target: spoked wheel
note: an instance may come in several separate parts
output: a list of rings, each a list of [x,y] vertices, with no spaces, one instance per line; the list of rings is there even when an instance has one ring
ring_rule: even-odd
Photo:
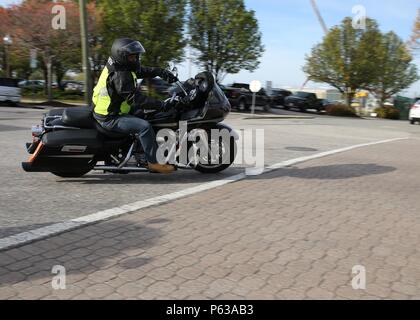
[[[235,139],[232,136],[229,143],[223,139],[219,139],[219,147],[217,151],[213,150],[209,147],[208,155],[201,157],[203,161],[199,162],[194,168],[196,170],[202,173],[208,174],[221,172],[231,166],[235,160],[237,148]],[[209,139],[209,146],[211,145],[211,139]]]

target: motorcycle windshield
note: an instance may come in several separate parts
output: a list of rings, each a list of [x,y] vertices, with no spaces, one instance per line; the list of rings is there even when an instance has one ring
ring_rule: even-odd
[[[207,103],[208,109],[219,109],[226,113],[229,113],[231,109],[231,106],[229,101],[224,93],[221,89],[217,84],[215,84],[212,90],[209,94],[209,96],[207,100]]]

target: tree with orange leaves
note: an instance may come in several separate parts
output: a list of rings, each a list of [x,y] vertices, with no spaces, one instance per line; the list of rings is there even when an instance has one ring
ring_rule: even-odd
[[[413,29],[413,34],[411,40],[411,47],[415,50],[420,50],[420,10],[419,8],[418,13]]]
[[[39,56],[40,66],[44,73],[44,79],[48,78],[49,65],[51,71],[54,66],[55,69],[62,68],[64,63],[67,67],[74,66],[78,66],[80,59],[80,36],[78,7],[76,3],[70,2],[66,2],[60,3],[43,0],[25,0],[22,4],[11,7],[9,11],[13,31],[14,47],[24,48],[27,55],[30,49],[36,49]],[[54,29],[53,20],[55,16],[53,8],[58,5],[65,7],[65,29]],[[61,72],[61,78],[65,73]]]
[[[0,36],[3,38],[7,33],[7,31],[10,26],[10,22],[8,9],[4,8],[0,6]]]
[[[9,29],[10,29],[10,22],[8,10],[6,8],[0,7],[0,50],[2,58],[0,62],[1,69],[1,73],[4,73],[4,71],[6,63],[5,58],[6,60],[5,49],[4,44],[2,40],[7,34]]]

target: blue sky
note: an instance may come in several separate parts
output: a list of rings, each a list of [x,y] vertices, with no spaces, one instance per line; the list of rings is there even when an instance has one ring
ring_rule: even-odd
[[[264,82],[271,79],[276,87],[300,87],[306,79],[305,75],[301,70],[305,56],[313,46],[322,40],[323,32],[313,11],[309,0],[245,0],[247,8],[255,11],[263,37],[263,42],[266,49],[261,61],[260,68],[253,73],[244,72],[234,75],[228,75],[225,79],[224,84],[236,81],[249,82],[256,79]],[[346,16],[352,16],[352,8],[356,5],[362,5],[366,8],[368,16],[377,20],[382,31],[386,32],[392,30],[405,40],[409,39],[418,8],[420,8],[420,2],[415,0],[317,0],[319,8],[328,27],[336,25]],[[180,78],[186,78],[188,74],[187,62],[179,66]],[[408,95],[420,94],[420,81],[407,91]],[[0,5],[5,5],[21,2],[18,0],[0,0]],[[420,69],[420,54],[415,61]],[[194,73],[199,70],[194,66],[191,71]],[[320,86],[315,83],[308,86]]]
[[[248,8],[255,10],[263,36],[263,41],[266,51],[261,61],[260,68],[252,74],[247,72],[243,72],[237,75],[230,75],[226,78],[226,82],[241,80],[249,81],[255,78],[262,81],[272,80],[277,87],[287,86],[300,87],[306,79],[305,75],[301,70],[305,56],[313,46],[321,41],[324,34],[308,0],[245,0]],[[405,40],[409,39],[415,18],[420,4],[418,0],[328,0],[317,0],[320,11],[328,27],[339,24],[345,16],[353,16],[352,9],[356,4],[365,6],[368,16],[377,20],[382,31],[386,32],[392,30]],[[409,94],[420,93],[420,81],[409,89]],[[420,59],[415,60],[420,70]],[[317,86],[317,84],[309,84],[309,86]]]

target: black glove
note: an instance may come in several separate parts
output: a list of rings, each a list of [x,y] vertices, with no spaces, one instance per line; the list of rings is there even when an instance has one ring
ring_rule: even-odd
[[[176,96],[178,97],[173,98],[175,99],[169,98],[162,102],[162,105],[159,111],[162,112],[167,112],[175,108],[177,108],[180,106],[185,106],[189,105],[191,101],[189,96],[183,97]]]
[[[185,105],[189,105],[191,101],[190,98],[190,96],[186,95],[188,96],[178,98],[178,103]]]
[[[178,81],[178,78],[169,71],[165,69],[162,69],[161,72],[160,77],[164,80],[169,83],[173,83]]]
[[[167,112],[175,108],[178,103],[178,101],[176,99],[172,100],[173,99],[168,99],[164,101],[163,101],[160,109],[158,110],[161,112]]]

